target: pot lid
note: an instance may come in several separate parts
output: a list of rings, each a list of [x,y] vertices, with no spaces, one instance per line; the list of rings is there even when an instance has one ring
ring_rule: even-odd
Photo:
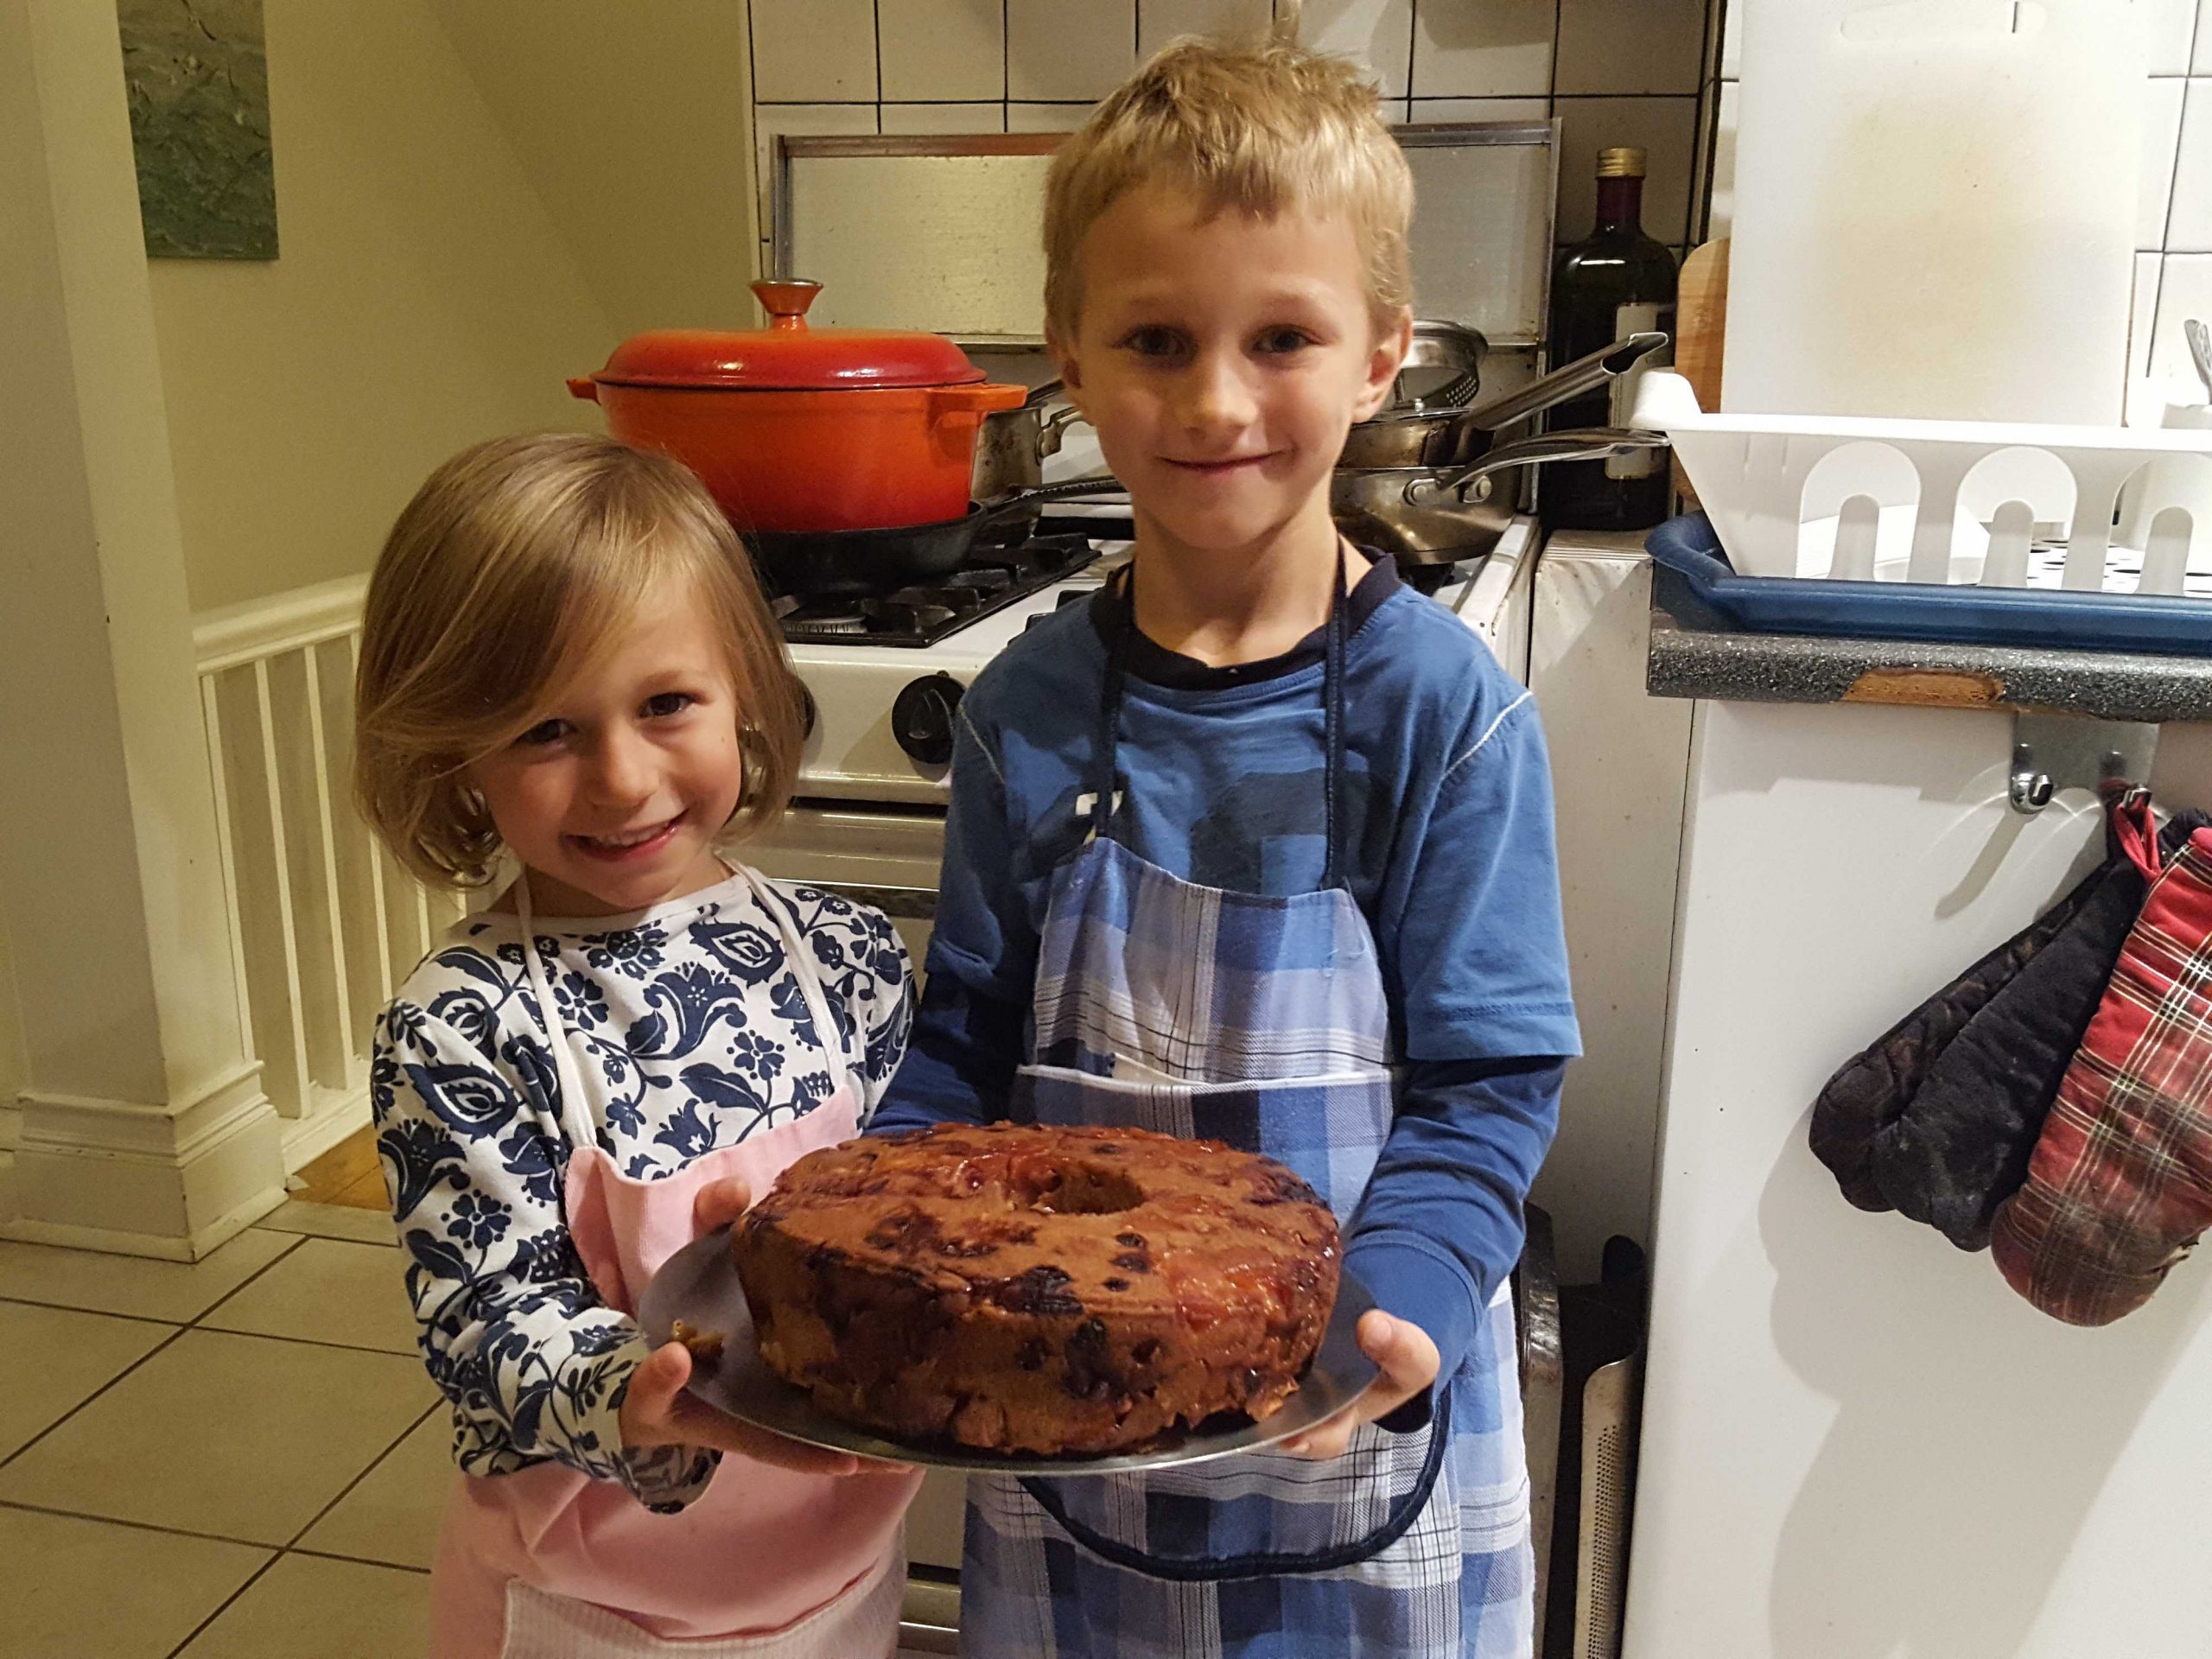
[[[932,386],[980,382],[985,376],[951,340],[929,332],[809,327],[804,314],[820,291],[820,283],[805,280],[763,281],[750,284],[772,319],[768,328],[746,331],[664,330],[636,334],[619,346],[592,380],[618,385],[753,390],[859,389]]]

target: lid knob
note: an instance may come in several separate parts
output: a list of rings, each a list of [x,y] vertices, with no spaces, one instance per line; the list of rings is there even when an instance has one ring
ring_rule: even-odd
[[[751,283],[752,290],[770,317],[772,328],[781,331],[802,331],[807,327],[804,316],[822,289],[820,283],[805,279],[765,279]]]

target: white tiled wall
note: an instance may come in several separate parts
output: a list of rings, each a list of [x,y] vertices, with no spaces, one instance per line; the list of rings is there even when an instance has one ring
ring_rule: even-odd
[[[1689,236],[1701,85],[1719,92],[1705,66],[1719,0],[1305,0],[1300,32],[1306,42],[1357,58],[1376,73],[1397,121],[1515,120],[1560,114],[1564,123],[1560,240],[1576,239],[1590,227],[1595,150],[1611,143],[1642,143],[1651,154],[1645,224],[1653,235],[1680,247]],[[1068,130],[1147,53],[1182,33],[1253,31],[1268,24],[1274,0],[751,0],[756,125],[764,159],[776,134]]]
[[[2145,150],[2137,242],[2135,316],[2129,371],[2133,377],[2151,374],[2183,388],[2194,385],[2181,324],[2192,315],[2212,322],[2212,0],[2134,0],[2145,15],[2151,52],[2145,89]],[[1738,5],[1732,5],[1709,47],[1707,88],[1709,129],[1701,135],[1698,173],[1710,175],[1710,221],[1695,239],[1726,235],[1730,223],[1739,67]]]

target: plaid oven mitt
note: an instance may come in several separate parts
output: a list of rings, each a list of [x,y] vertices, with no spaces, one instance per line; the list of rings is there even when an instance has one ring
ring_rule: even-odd
[[[1992,1236],[1993,1255],[2010,1285],[2042,1311],[2073,1325],[2107,1325],[2140,1306],[2212,1221],[2212,829],[2197,829],[2161,872],[2158,840],[2123,826],[2122,845],[2152,883],[2094,1017],[2064,1077],[2031,1155],[2026,1183],[1998,1210]]]

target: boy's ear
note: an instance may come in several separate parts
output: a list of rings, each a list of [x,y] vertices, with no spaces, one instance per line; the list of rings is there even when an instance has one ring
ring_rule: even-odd
[[[1414,317],[1410,308],[1401,308],[1391,324],[1378,334],[1368,362],[1366,376],[1354,409],[1355,420],[1364,420],[1374,415],[1389,400],[1396,377],[1412,345]]]
[[[1055,365],[1057,373],[1072,402],[1082,385],[1080,364],[1073,353],[1071,343],[1048,328],[1046,337],[1046,350]]]

